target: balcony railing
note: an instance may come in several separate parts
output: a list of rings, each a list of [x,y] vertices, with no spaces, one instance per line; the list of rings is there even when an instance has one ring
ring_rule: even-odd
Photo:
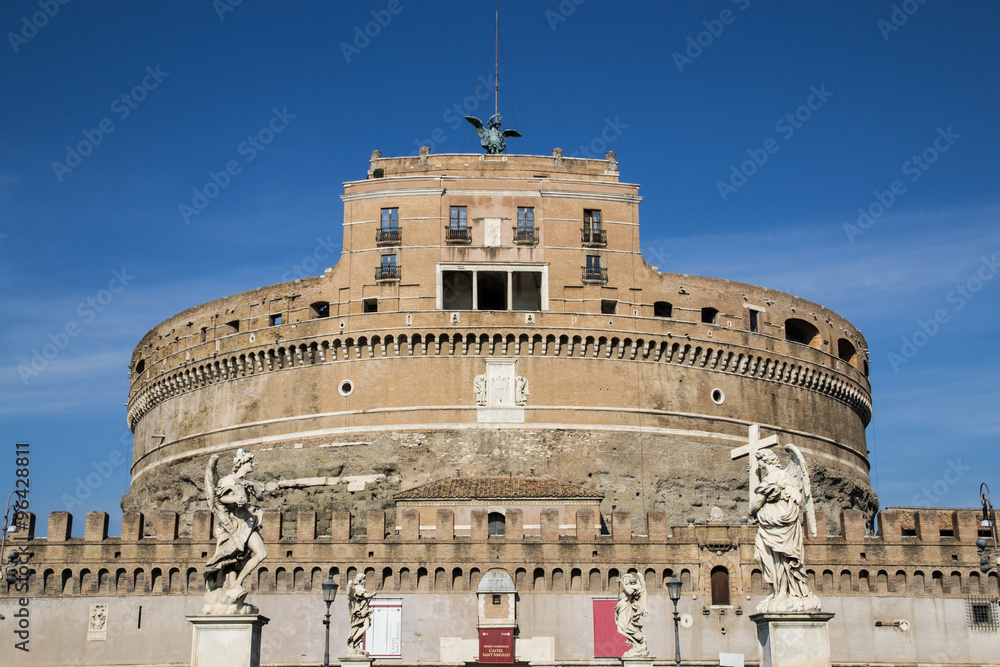
[[[602,229],[596,229],[583,228],[581,231],[581,241],[583,246],[607,246],[606,234],[606,230]]]
[[[520,245],[536,245],[538,242],[538,236],[536,228],[523,228],[513,227],[513,239],[515,244]]]
[[[608,279],[607,268],[601,267],[586,267],[582,267],[582,278],[583,282],[606,283]]]
[[[397,245],[401,245],[401,229],[397,228],[381,228],[377,230],[376,237],[376,244],[380,246]]]
[[[454,228],[448,227],[446,230],[446,242],[451,243],[471,243],[471,230],[467,228]]]
[[[383,265],[375,268],[375,281],[396,281],[400,280],[401,272],[401,265]]]

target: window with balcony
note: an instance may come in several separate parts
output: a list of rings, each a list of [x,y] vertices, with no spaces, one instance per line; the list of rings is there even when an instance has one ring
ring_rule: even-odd
[[[396,261],[396,254],[383,254],[381,257],[381,263],[376,269],[376,281],[392,281],[400,279],[400,267]]]
[[[586,264],[583,268],[583,274],[582,278],[584,282],[607,282],[607,269],[602,266],[601,255],[586,255]]]
[[[536,244],[538,240],[535,226],[534,207],[518,207],[517,221],[517,225],[514,229],[514,243],[520,245],[532,245]]]
[[[581,239],[584,246],[606,246],[606,233],[602,226],[601,210],[585,209],[584,211],[582,235]]]
[[[381,211],[381,218],[376,241],[378,245],[397,245],[401,243],[401,232],[399,228],[399,223],[398,208],[383,208]]]
[[[466,243],[471,242],[471,235],[467,225],[467,206],[450,206],[449,226],[446,231],[446,238],[447,242]]]

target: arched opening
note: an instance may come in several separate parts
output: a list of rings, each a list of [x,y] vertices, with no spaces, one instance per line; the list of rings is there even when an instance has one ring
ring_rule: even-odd
[[[820,337],[818,328],[814,325],[804,320],[795,318],[792,318],[785,321],[785,336],[786,340],[816,348],[820,348]]]
[[[490,512],[488,515],[488,536],[494,536],[501,537],[505,535],[505,516],[499,512]]]
[[[662,318],[672,318],[672,304],[664,301],[658,301],[654,303],[654,316]]]
[[[714,308],[710,307],[705,307],[701,309],[701,322],[705,324],[716,324],[717,322],[718,310]]]
[[[727,568],[723,566],[717,566],[711,570],[711,583],[712,605],[730,605],[730,591],[729,572]]]
[[[853,366],[857,367],[857,352],[855,346],[849,341],[843,338],[838,339],[837,348],[838,357]]]

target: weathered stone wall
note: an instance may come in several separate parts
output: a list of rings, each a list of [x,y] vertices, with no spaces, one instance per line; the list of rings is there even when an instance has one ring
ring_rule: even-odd
[[[455,662],[455,653],[476,646],[474,589],[483,573],[496,566],[508,570],[517,585],[519,638],[527,648],[537,639],[550,638],[555,650],[550,663],[593,660],[592,599],[616,595],[621,574],[633,569],[645,576],[650,594],[650,615],[646,622],[652,654],[666,660],[672,655],[671,608],[663,583],[675,573],[684,583],[679,611],[692,615],[693,625],[680,631],[685,660],[714,660],[719,650],[755,656],[755,630],[748,617],[764,593],[753,557],[754,526],[722,523],[670,526],[661,511],[648,515],[646,535],[632,534],[626,513],[618,511],[607,521],[614,534],[486,537],[486,520],[474,521],[474,535],[455,539],[447,515],[435,528],[421,531],[418,511],[405,510],[399,536],[381,531],[382,513],[372,512],[365,535],[350,539],[351,516],[335,513],[330,536],[315,535],[315,513],[298,513],[294,534],[283,535],[281,513],[267,512],[262,530],[270,556],[252,578],[253,600],[273,622],[264,631],[264,665],[315,664],[322,652],[320,583],[331,573],[342,588],[360,567],[385,596],[403,600],[403,662]],[[177,516],[168,511],[152,518],[158,537],[142,538],[142,515],[125,515],[122,537],[107,537],[107,514],[92,511],[75,538],[70,514],[53,512],[45,540],[22,534],[14,543],[33,551],[28,593],[31,615],[31,653],[4,650],[5,664],[50,666],[70,663],[87,665],[182,664],[189,657],[191,634],[183,615],[201,611],[201,565],[214,548],[209,512],[198,512],[189,539],[177,538]],[[863,515],[845,511],[838,535],[826,535],[827,520],[819,516],[819,537],[806,541],[806,561],[811,581],[826,610],[837,614],[830,626],[832,654],[836,664],[947,665],[1000,664],[1000,634],[970,629],[963,597],[997,595],[996,577],[980,576],[976,548],[978,518],[976,510],[883,510],[879,536],[866,536]],[[710,571],[720,565],[730,570],[731,605],[711,606]],[[87,642],[89,604],[109,603],[107,640]],[[340,655],[347,629],[346,604],[340,596],[334,608],[333,655]],[[5,602],[26,595],[0,588]],[[577,517],[581,526],[593,525],[592,517]],[[910,628],[892,627],[902,619]]]

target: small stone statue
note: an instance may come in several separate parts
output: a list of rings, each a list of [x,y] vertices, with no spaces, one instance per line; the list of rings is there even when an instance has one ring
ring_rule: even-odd
[[[487,154],[501,154],[505,153],[505,139],[508,137],[521,137],[520,133],[514,129],[505,130],[501,130],[501,118],[500,114],[496,114],[487,121],[485,128],[479,117],[469,116],[464,117],[471,124],[472,124],[481,140],[481,146],[485,149]]]
[[[522,376],[516,376],[516,385],[515,404],[521,406],[526,405],[527,399],[530,394],[528,387],[528,380]]]
[[[487,389],[486,374],[481,374],[474,377],[474,388],[473,389],[477,405],[486,405],[487,399]]]
[[[758,524],[754,554],[763,574],[763,579],[771,585],[771,593],[757,607],[758,613],[772,613],[818,611],[821,603],[808,587],[803,561],[803,532],[801,523],[804,514],[812,534],[816,534],[815,517],[810,485],[805,462],[800,449],[788,443],[785,448],[792,458],[789,467],[782,469],[776,454],[764,448],[756,452],[760,479],[751,499],[750,515]]]
[[[648,647],[646,638],[642,631],[641,619],[648,614],[647,595],[644,579],[633,573],[626,573],[622,579],[622,586],[619,597],[614,609],[616,626],[618,633],[624,636],[631,647],[622,658],[648,657]]]
[[[207,589],[203,613],[207,615],[254,614],[258,611],[256,607],[245,602],[248,591],[243,585],[244,580],[257,565],[267,557],[267,551],[260,533],[262,510],[253,502],[264,497],[260,486],[246,480],[246,476],[254,469],[254,455],[239,448],[235,456],[231,474],[218,480],[216,469],[218,455],[211,456],[206,471],[206,483],[209,508],[215,517],[216,551],[206,564],[204,573]]]
[[[368,657],[368,652],[362,649],[363,639],[372,621],[371,601],[375,596],[377,592],[368,593],[366,586],[366,576],[360,572],[351,583],[348,593],[348,603],[351,626],[347,642],[349,655],[362,656]]]

